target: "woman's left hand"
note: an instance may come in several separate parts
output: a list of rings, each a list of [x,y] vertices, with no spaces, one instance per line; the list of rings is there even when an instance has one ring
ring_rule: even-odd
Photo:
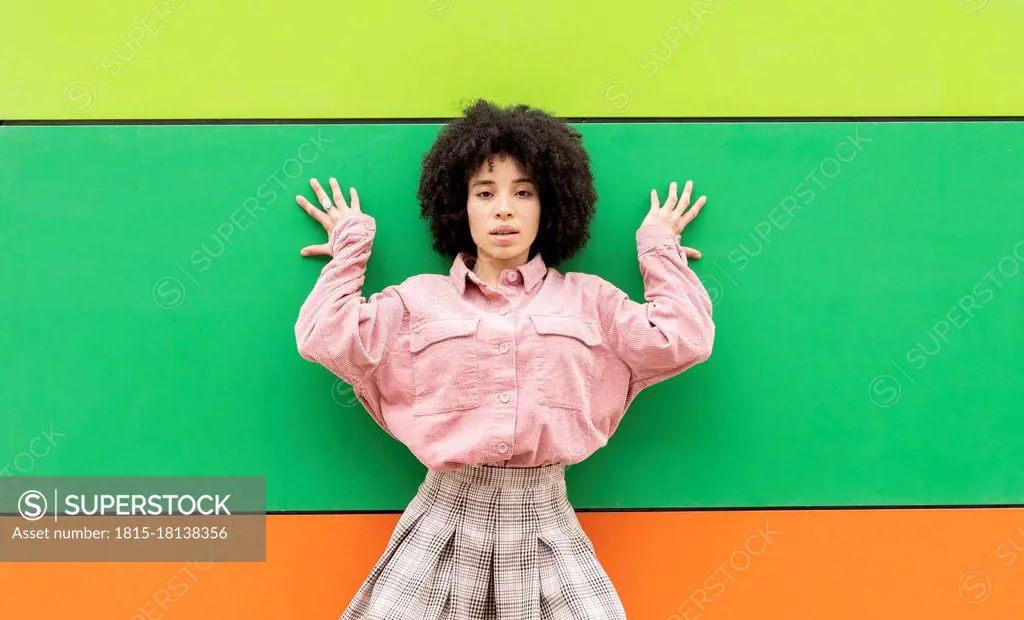
[[[689,203],[693,186],[692,181],[686,181],[681,198],[677,196],[677,182],[671,182],[669,189],[669,194],[665,203],[661,206],[656,189],[651,189],[651,208],[641,225],[654,224],[664,226],[673,232],[679,239],[683,230],[697,215],[706,202],[706,196],[701,196],[691,207]],[[692,248],[682,247],[688,258],[700,259],[701,253]]]

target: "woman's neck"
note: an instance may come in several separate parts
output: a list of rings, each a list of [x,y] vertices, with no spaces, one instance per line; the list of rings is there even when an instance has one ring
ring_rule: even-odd
[[[506,269],[515,269],[521,266],[527,262],[526,257],[522,256],[510,259],[496,259],[492,257],[478,255],[472,270],[480,280],[486,283],[494,289],[498,288],[501,272]]]

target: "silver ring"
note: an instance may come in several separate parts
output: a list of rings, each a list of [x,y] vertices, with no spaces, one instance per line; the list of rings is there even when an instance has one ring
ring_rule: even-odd
[[[321,205],[325,211],[329,211],[330,209],[334,208],[334,205],[332,204],[328,198],[324,198],[321,202]]]

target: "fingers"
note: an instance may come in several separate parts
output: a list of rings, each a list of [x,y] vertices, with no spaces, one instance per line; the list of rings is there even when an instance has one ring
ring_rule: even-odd
[[[701,196],[687,212],[682,216],[682,223],[684,227],[690,223],[698,214],[706,202],[706,196]]]
[[[686,257],[692,259],[701,259],[701,253],[697,250],[692,248],[686,247],[682,247],[683,250]]]
[[[660,207],[660,201],[658,197],[657,191],[656,189],[652,189],[650,194],[651,198],[651,211],[657,211]]]
[[[316,178],[311,178],[310,184],[315,193],[318,200],[322,208],[326,211],[330,209],[333,206],[326,192]]]
[[[663,207],[665,211],[671,213],[673,209],[676,205],[678,200],[677,191],[677,183],[673,181],[670,183],[669,190],[669,194],[665,204]]]
[[[302,256],[307,256],[330,255],[330,248],[328,243],[327,243],[304,247],[300,252]]]
[[[677,204],[675,204],[672,214],[673,217],[679,217],[689,205],[693,184],[689,179],[684,186],[683,192],[681,197]]]
[[[333,194],[334,204],[344,211],[347,207],[347,205],[340,187],[336,178],[331,177],[329,181]]]
[[[333,177],[329,180],[335,205],[344,213],[349,209],[357,212],[361,211],[357,192],[354,187],[350,188],[350,201],[346,204],[343,193],[337,180]]]
[[[351,211],[360,211],[359,200],[355,188],[351,188],[351,207],[346,202],[340,186],[336,178],[331,177],[329,181],[332,197],[330,197],[316,178],[310,179],[310,184],[322,209],[318,208],[303,196],[297,194],[296,201],[308,214],[319,222],[329,234]],[[304,256],[331,255],[331,249],[328,243],[304,247],[300,252]]]
[[[297,194],[296,198],[296,202],[313,218],[327,229],[330,229],[331,221],[329,215],[312,204],[303,196]]]

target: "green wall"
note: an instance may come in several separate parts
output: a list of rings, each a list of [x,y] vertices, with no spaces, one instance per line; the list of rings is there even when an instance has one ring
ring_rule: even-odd
[[[1024,452],[1024,384],[1019,377],[1024,300],[1023,124],[1017,123],[793,123],[582,124],[601,194],[593,239],[583,255],[563,268],[596,272],[642,299],[633,234],[648,206],[648,190],[693,178],[710,202],[685,238],[705,256],[694,264],[716,302],[717,347],[709,362],[641,394],[608,447],[569,471],[571,496],[578,508],[902,504],[989,504],[1022,501],[1024,489],[1018,461]],[[23,453],[30,438],[51,430],[61,434],[59,457],[35,458],[32,475],[267,475],[268,510],[402,509],[422,478],[422,467],[372,422],[343,385],[295,352],[293,321],[323,262],[298,256],[300,247],[322,240],[323,232],[293,201],[311,175],[353,185],[380,225],[365,291],[369,293],[421,271],[447,272],[447,264],[433,255],[414,198],[419,159],[438,129],[433,125],[301,125],[0,127],[0,396],[0,456]]]

